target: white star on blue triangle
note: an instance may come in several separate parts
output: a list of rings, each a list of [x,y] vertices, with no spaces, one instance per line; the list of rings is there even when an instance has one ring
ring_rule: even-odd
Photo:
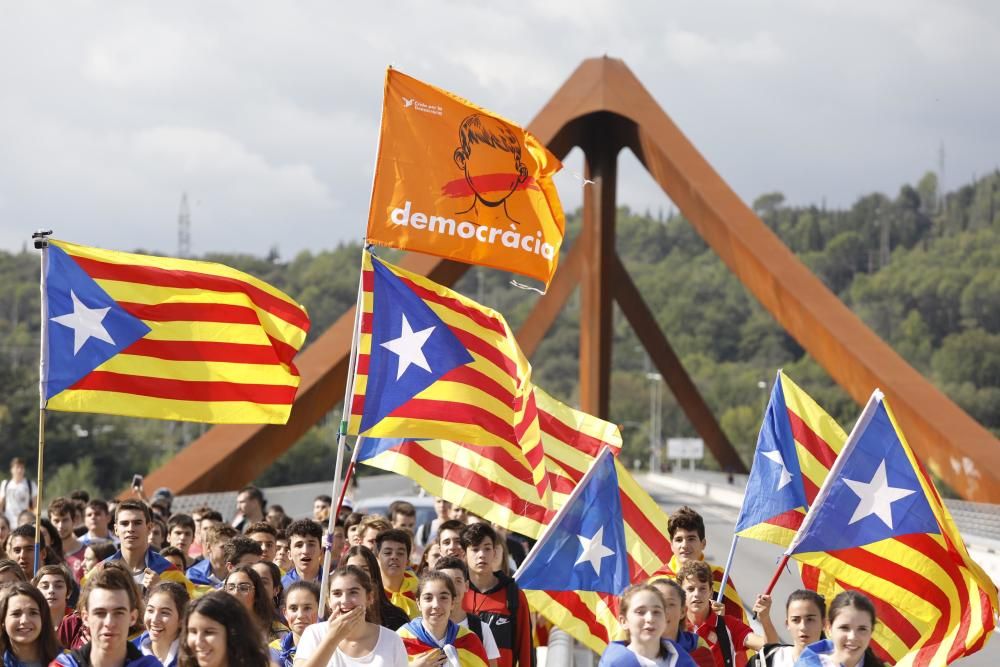
[[[429,387],[450,371],[473,361],[473,357],[452,331],[426,303],[376,257],[372,256],[373,279],[372,294],[372,340],[364,407],[360,430],[365,432],[415,396]]]
[[[535,547],[538,551],[526,568],[517,573],[517,582],[521,589],[559,591],[595,591],[618,595],[629,583],[629,570],[620,492],[614,458],[609,449],[594,462],[595,471],[578,495],[558,518],[546,537]]]
[[[46,294],[49,319],[47,326],[47,362],[43,379],[43,392],[47,399],[72,386],[106,361],[149,333],[150,329],[143,321],[128,313],[104,290],[65,251],[51,243],[47,251]]]
[[[794,553],[832,551],[866,545],[902,535],[940,533],[940,528],[921,485],[884,406],[880,400],[871,419],[860,433],[853,449],[848,453],[838,479],[833,484],[826,499],[815,511],[815,517],[809,529],[803,536]]]
[[[739,533],[796,508],[805,508],[807,504],[798,458],[779,372],[775,382],[758,437],[757,445],[740,515],[737,520],[735,532]]]

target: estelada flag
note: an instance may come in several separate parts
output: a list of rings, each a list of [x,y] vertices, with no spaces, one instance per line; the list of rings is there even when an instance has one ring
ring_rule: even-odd
[[[389,68],[386,76],[380,138],[367,234],[369,243],[415,251],[521,274],[548,283],[555,271],[564,231],[564,214],[551,176],[563,166],[534,136],[515,124],[450,93]]]
[[[278,289],[247,274],[220,264],[135,254],[82,246],[52,239],[43,257],[44,313],[41,389],[46,408],[53,410],[215,423],[287,423],[300,378],[292,360],[305,341],[310,322],[304,308]]]

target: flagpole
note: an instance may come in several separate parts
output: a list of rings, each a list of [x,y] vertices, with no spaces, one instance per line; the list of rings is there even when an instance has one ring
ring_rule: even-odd
[[[836,458],[814,500],[810,505],[803,521],[789,545],[786,549],[770,582],[763,594],[770,595],[789,559],[816,518],[816,514],[830,492],[834,483],[839,479],[841,471],[848,456],[856,445],[860,435],[874,416],[875,410],[883,395],[879,389],[875,389],[872,393],[861,414],[855,423],[841,451]]]
[[[41,508],[43,500],[45,430],[46,420],[46,402],[45,381],[47,377],[48,353],[48,305],[47,300],[48,236],[52,234],[52,230],[39,230],[32,234],[34,247],[40,251],[40,343],[39,366],[39,414],[38,447],[35,516],[35,539],[33,572],[37,572],[40,566],[41,536]],[[31,495],[29,483],[29,500]]]
[[[331,535],[335,532],[336,522],[346,485],[346,480],[342,482],[341,475],[343,469],[344,451],[346,447],[348,421],[350,417],[351,401],[355,389],[357,352],[359,340],[362,305],[364,274],[364,249],[359,279],[355,310],[354,325],[349,360],[347,380],[345,384],[345,395],[343,403],[342,417],[338,430],[337,452],[331,498],[338,499],[337,505],[331,509],[328,521],[327,533]],[[321,577],[319,613],[323,615],[327,596],[328,580],[332,557],[332,549],[325,549]]]
[[[738,527],[740,519],[746,506],[746,502],[747,494],[749,490],[753,471],[751,466],[751,475],[749,475],[745,486],[743,505],[741,509],[741,513],[734,528],[734,536],[724,570],[717,600],[720,603],[724,601],[724,591],[729,579],[731,568],[738,542],[739,536],[735,531],[735,527]],[[761,427],[759,430],[757,443],[759,447],[761,434],[766,426],[769,412],[771,408],[771,399],[770,397],[765,407]],[[775,385],[771,385],[773,393],[774,386],[781,381],[782,368],[779,368],[775,377]],[[757,452],[755,448],[754,460]],[[773,582],[770,587],[773,588],[774,584]]]
[[[734,534],[730,549],[725,566],[718,595],[716,602],[722,603],[725,597],[724,593],[729,577],[737,545],[740,535]]]
[[[548,524],[537,542],[513,576],[516,583],[522,572],[526,570],[536,557],[550,537],[554,528],[579,496],[596,471],[601,458],[605,453],[612,455],[609,445],[604,445],[592,462],[591,466],[574,488],[572,492],[563,505]]]

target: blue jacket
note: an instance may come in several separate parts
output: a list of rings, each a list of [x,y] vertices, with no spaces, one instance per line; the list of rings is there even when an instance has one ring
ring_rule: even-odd
[[[91,644],[87,643],[78,650],[61,654],[51,663],[70,667],[91,667]],[[131,642],[127,643],[125,667],[162,667],[160,661],[153,656],[146,656]]]
[[[689,654],[695,649],[698,648],[700,638],[696,633],[683,630],[678,631],[678,639],[673,643],[677,646]]]
[[[143,633],[131,642],[145,655],[152,655],[151,640],[148,631]],[[163,667],[176,667],[178,663],[178,659],[180,650],[179,643],[179,639],[174,639],[175,646],[174,655],[167,663],[163,663]]]
[[[600,659],[598,667],[640,667],[637,655],[627,648],[627,642],[623,641],[610,642]],[[661,644],[665,649],[669,645],[677,654],[678,658],[675,667],[697,667],[695,663],[685,650],[669,639],[661,639]]]
[[[282,586],[286,589],[294,582],[301,580],[300,576],[296,569],[293,566],[282,578]],[[313,582],[319,585],[321,582],[322,574],[321,576],[322,567]]]
[[[212,572],[211,562],[206,558],[187,569],[186,576],[193,584],[203,586],[210,586],[216,588],[220,587],[222,582],[216,579]]]

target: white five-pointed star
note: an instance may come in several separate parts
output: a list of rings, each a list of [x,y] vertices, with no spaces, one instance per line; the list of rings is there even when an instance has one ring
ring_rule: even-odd
[[[873,514],[877,516],[888,528],[893,529],[893,521],[891,507],[892,503],[915,493],[915,490],[888,486],[885,461],[883,459],[870,482],[866,482],[844,479],[845,484],[859,497],[860,501],[850,521],[849,525]]]
[[[601,526],[592,538],[587,538],[581,535],[577,536],[580,541],[583,551],[575,563],[574,567],[579,564],[586,561],[590,563],[594,569],[595,575],[600,576],[600,572],[601,562],[604,558],[615,555],[615,552],[603,544],[603,526]]]
[[[413,331],[404,313],[402,319],[402,331],[400,337],[381,343],[381,346],[396,354],[399,361],[396,380],[399,380],[410,365],[415,365],[430,373],[431,369],[423,352],[422,348],[436,327],[432,326],[417,332]]]
[[[771,451],[763,452],[763,456],[772,461],[781,467],[781,472],[778,484],[775,490],[780,490],[790,482],[793,477],[787,468],[779,451],[775,450]]]
[[[88,308],[71,289],[71,297],[73,304],[73,312],[50,318],[51,320],[74,330],[74,356],[78,353],[85,343],[92,337],[114,345],[115,342],[102,323],[110,310],[110,307],[100,308]]]

